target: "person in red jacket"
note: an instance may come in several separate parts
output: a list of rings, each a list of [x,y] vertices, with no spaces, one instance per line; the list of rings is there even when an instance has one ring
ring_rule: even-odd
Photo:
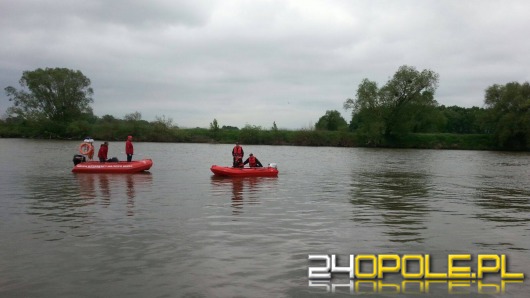
[[[107,161],[108,149],[108,142],[104,142],[103,145],[102,143],[98,152],[98,157],[100,161],[101,162],[105,162]]]
[[[250,167],[263,167],[263,166],[259,160],[251,153],[250,152],[249,158],[247,158],[243,164],[244,165],[246,165],[248,163]]]
[[[239,167],[243,159],[244,153],[243,149],[239,144],[237,141],[236,144],[232,151],[233,161],[233,167]]]
[[[132,161],[132,157],[134,153],[134,150],[132,142],[132,136],[128,136],[125,147],[125,152],[127,156],[127,161],[130,162]]]

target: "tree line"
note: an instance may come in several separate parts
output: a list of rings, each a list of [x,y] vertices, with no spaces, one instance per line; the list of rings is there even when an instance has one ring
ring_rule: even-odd
[[[337,110],[329,110],[318,120],[313,128],[293,131],[279,129],[274,121],[270,128],[248,125],[242,128],[226,125],[221,126],[215,118],[207,128],[180,129],[171,118],[157,116],[154,121],[144,121],[140,112],[135,112],[125,115],[122,119],[109,115],[98,117],[92,113],[93,93],[90,80],[79,71],[62,68],[49,68],[24,71],[20,80],[20,89],[10,86],[4,89],[12,105],[6,110],[6,114],[0,122],[0,137],[18,137],[64,139],[81,139],[88,136],[101,140],[123,140],[128,135],[135,135],[137,140],[165,142],[210,142],[231,143],[238,141],[249,144],[284,144],[318,146],[359,146],[427,148],[492,149],[525,150],[530,149],[530,83],[511,82],[504,85],[489,86],[485,91],[483,108],[476,107],[468,108],[439,105],[435,99],[435,92],[438,86],[439,75],[431,70],[418,71],[414,66],[400,66],[394,75],[380,88],[377,82],[365,78],[360,82],[354,97],[345,100],[344,109],[351,111],[351,118],[348,123]]]
[[[380,87],[377,83],[366,78],[362,80],[358,87],[355,97],[347,99],[344,104],[344,108],[351,111],[351,119],[348,129],[356,134],[358,143],[365,146],[408,146],[412,134],[479,134],[491,137],[491,149],[505,149],[526,150],[530,149],[530,86],[528,82],[523,83],[511,82],[504,85],[495,84],[485,89],[484,108],[475,107],[469,108],[439,105],[434,96],[438,85],[439,75],[431,70],[425,70],[419,71],[413,67],[404,65],[400,67],[390,80]],[[336,120],[337,111],[329,111],[317,122],[317,129],[324,118],[322,129],[328,128],[333,114]],[[345,129],[344,121],[338,120],[336,124]],[[480,140],[487,139],[480,136]]]

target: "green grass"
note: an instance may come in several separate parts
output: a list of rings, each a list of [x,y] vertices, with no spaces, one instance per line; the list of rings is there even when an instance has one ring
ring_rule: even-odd
[[[231,144],[238,142],[243,144],[264,145],[326,146],[339,147],[371,147],[363,139],[353,132],[347,131],[301,130],[265,130],[257,126],[247,126],[239,130],[221,129],[214,131],[204,128],[197,128],[183,129],[149,123],[145,121],[135,122],[128,122],[124,121],[111,123],[101,122],[96,123],[76,122],[63,127],[46,123],[42,125],[24,121],[9,123],[0,121],[0,137],[9,138],[82,139],[87,135],[97,140],[117,141],[126,139],[127,135],[133,135],[136,141],[155,142],[210,143],[222,143]],[[418,133],[414,133],[393,140],[385,139],[377,147],[400,148],[446,149],[478,150],[497,150],[502,149],[494,141],[493,135],[487,134]]]
[[[494,142],[492,135],[484,134],[461,134],[439,133],[417,133],[415,134],[410,134],[400,140],[396,145],[397,147],[408,148],[442,149],[480,150],[494,150],[498,149]]]

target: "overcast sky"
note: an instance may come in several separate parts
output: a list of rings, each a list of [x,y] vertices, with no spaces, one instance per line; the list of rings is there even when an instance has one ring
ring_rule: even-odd
[[[530,80],[530,1],[444,0],[390,1],[358,0],[273,0],[267,1],[215,0],[0,0],[0,113],[4,114],[10,104],[3,89],[9,85],[20,89],[19,81],[23,71],[49,67],[62,67],[80,71],[91,80],[94,91],[93,112],[99,116],[109,114],[119,118],[136,111],[140,112],[144,120],[153,121],[157,115],[172,118],[179,127],[206,127],[216,118],[220,126],[259,125],[268,130],[275,121],[279,128],[298,129],[312,127],[327,110],[338,110],[349,123],[351,115],[341,107],[347,98],[353,98],[363,77],[375,81],[382,87],[401,65],[433,70],[441,76],[435,97],[440,104],[466,107],[483,106],[484,90],[494,84],[505,84],[512,81],[525,82]]]

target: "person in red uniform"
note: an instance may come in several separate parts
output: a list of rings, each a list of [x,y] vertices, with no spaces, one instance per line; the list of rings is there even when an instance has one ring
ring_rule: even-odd
[[[250,152],[249,158],[247,158],[243,164],[244,165],[246,165],[248,163],[250,167],[263,167],[263,166],[259,160],[251,153]]]
[[[238,142],[236,142],[236,144],[233,149],[232,151],[233,161],[233,167],[242,167],[241,163],[242,163],[243,158],[244,154],[243,148],[240,146]]]
[[[100,161],[101,162],[105,162],[107,161],[108,149],[108,142],[104,142],[103,145],[102,143],[98,152],[98,157]]]
[[[243,168],[244,166],[243,162],[241,158],[238,158],[234,160],[234,162],[233,167],[236,168]]]
[[[134,153],[134,150],[132,142],[132,136],[128,136],[125,147],[125,152],[127,156],[127,162],[131,162],[132,161],[132,157]]]

